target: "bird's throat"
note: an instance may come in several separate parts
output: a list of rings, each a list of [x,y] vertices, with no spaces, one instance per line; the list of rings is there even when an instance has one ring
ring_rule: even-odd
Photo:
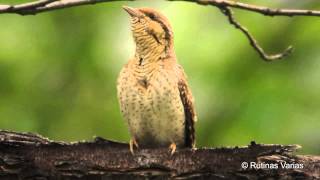
[[[137,43],[136,47],[136,51],[135,56],[136,54],[136,58],[139,62],[139,65],[141,65],[152,62],[155,62],[167,56],[167,54],[166,49],[164,45],[151,43],[149,45],[148,43],[142,44]]]

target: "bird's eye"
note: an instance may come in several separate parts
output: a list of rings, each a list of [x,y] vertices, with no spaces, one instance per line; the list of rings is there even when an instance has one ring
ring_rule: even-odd
[[[155,15],[151,13],[151,14],[148,15],[150,19],[154,20],[155,19]]]

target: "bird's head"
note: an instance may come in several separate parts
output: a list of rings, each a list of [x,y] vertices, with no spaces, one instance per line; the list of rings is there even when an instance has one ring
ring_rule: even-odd
[[[132,8],[127,6],[123,6],[123,9],[128,12],[131,18],[131,24],[132,28],[133,36],[137,45],[139,45],[139,43],[145,43],[144,41],[146,38],[153,39],[160,45],[164,45],[166,49],[170,49],[173,45],[173,33],[171,29],[171,25],[170,25],[168,20],[164,15],[157,11],[153,9],[149,8]]]

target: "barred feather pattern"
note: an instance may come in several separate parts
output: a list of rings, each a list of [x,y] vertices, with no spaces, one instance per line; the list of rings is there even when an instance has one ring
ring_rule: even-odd
[[[173,38],[172,33],[168,37],[166,30],[160,29],[164,25],[157,22],[150,22],[150,19],[142,20],[133,17],[131,22],[133,35],[136,46],[135,56],[123,67],[118,78],[117,87],[118,97],[122,114],[125,120],[127,121],[131,136],[143,147],[151,147],[168,146],[173,142],[179,147],[194,147],[195,143],[195,138],[194,123],[196,119],[194,108],[192,95],[187,83],[185,74],[181,66],[177,63],[172,44],[172,40],[168,41],[167,37]]]

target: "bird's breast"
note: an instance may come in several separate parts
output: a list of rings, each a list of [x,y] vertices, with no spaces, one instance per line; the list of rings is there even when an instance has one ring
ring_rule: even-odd
[[[174,72],[161,68],[161,66],[156,66],[152,64],[147,64],[143,67],[137,67],[132,70],[132,74],[130,80],[123,84],[122,86],[126,88],[120,88],[121,98],[121,108],[124,112],[123,113],[128,121],[129,128],[131,133],[138,141],[142,142],[146,145],[150,146],[162,144],[167,145],[173,142],[178,144],[183,144],[184,136],[184,111],[176,81],[176,77],[174,76]]]

